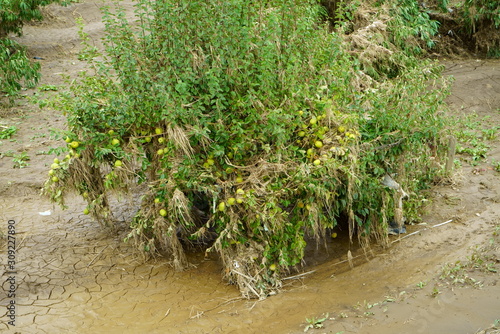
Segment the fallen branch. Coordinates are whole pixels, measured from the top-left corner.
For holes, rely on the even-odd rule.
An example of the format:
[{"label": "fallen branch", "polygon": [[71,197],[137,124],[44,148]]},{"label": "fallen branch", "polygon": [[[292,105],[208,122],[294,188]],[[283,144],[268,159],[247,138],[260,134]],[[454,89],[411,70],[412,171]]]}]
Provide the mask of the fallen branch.
[{"label": "fallen branch", "polygon": [[423,231],[433,228],[445,225],[452,222],[454,220],[448,220],[448,221],[434,225],[428,228],[427,227],[421,230],[417,231],[416,231],[405,236],[397,239],[391,242],[391,244],[397,242],[413,235],[415,235]]},{"label": "fallen branch", "polygon": [[281,280],[283,281],[293,279],[301,278],[302,277],[309,274],[316,272],[316,270],[313,270],[303,273],[292,276],[286,277]]},{"label": "fallen branch", "polygon": [[[448,221],[431,226],[427,228],[427,227],[421,230],[417,231],[416,231],[398,239],[391,242],[391,244],[397,242],[401,240],[417,234],[423,231],[434,228],[442,226],[452,222],[454,220],[448,220]],[[352,263],[352,259],[353,260],[364,255],[365,254],[361,254],[353,257],[352,256],[349,258],[345,260],[343,260],[334,264],[330,265],[330,267],[338,265],[344,263],[348,262]]]}]

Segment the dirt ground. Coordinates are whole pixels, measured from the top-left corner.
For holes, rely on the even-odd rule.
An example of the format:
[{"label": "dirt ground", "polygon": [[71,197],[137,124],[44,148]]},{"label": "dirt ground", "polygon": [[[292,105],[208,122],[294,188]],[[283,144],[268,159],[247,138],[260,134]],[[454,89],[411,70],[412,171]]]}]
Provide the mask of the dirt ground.
[{"label": "dirt ground", "polygon": [[[500,61],[467,59],[442,60],[447,69],[443,75],[455,77],[452,93],[448,100],[451,111],[458,121],[465,118],[464,128],[491,129],[494,135],[479,131],[478,140],[489,146],[486,158],[476,162],[470,155],[459,156],[460,163],[451,181],[429,190],[430,199],[420,225],[408,225],[408,234],[393,238],[389,249],[374,248],[372,253],[354,252],[354,267],[350,268],[345,260],[348,247],[346,236],[340,235],[328,248],[329,252],[320,251],[316,258],[329,259],[317,265],[312,257],[304,276],[287,278],[284,292],[262,301],[242,300],[237,289],[222,282],[218,262],[193,253],[191,260],[196,266],[184,272],[175,272],[167,260],[160,258],[144,263],[132,246],[123,242],[127,224],[111,234],[82,214],[84,203],[79,199],[72,200],[69,209],[64,211],[39,195],[53,157],[47,153],[50,148],[62,145],[51,137],[50,129],[64,128],[64,117],[57,111],[32,105],[25,98],[12,108],[0,110],[0,125],[19,127],[18,132],[10,139],[2,139],[0,145],[0,231],[6,233],[9,220],[15,221],[17,249],[15,275],[7,266],[7,246],[3,243],[0,256],[3,267],[0,320],[0,332],[19,333],[302,333],[310,323],[323,327],[307,331],[313,333],[474,333],[492,325],[500,316],[500,286],[496,270],[500,269],[500,174],[494,169],[500,160],[500,139],[494,127],[500,128]],[[83,17],[86,32],[97,46],[104,31],[98,1],[86,0],[66,7],[50,6],[47,10],[48,19],[42,23],[25,27],[21,43],[28,46],[31,56],[42,57],[42,87],[64,84],[60,74],[74,76],[87,65],[78,59],[79,42],[75,18]],[[16,326],[9,326],[6,306],[13,298],[8,297],[9,283],[7,279],[14,274],[16,282]],[[15,168],[23,151],[30,159],[25,168]],[[38,89],[24,92],[27,97],[40,93]],[[132,14],[132,1],[123,1]],[[127,217],[127,208],[123,208],[123,215]]]}]

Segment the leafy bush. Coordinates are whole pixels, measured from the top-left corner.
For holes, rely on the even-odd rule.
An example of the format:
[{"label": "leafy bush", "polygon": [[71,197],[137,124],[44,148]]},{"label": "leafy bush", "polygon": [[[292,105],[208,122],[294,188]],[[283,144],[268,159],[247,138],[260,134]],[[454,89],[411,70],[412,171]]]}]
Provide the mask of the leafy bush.
[{"label": "leafy bush", "polygon": [[40,11],[40,7],[47,5],[55,1],[47,0],[0,0],[0,38],[4,38],[9,33],[15,33],[19,35],[21,34],[24,22],[35,20],[41,20],[43,17]]},{"label": "leafy bush", "polygon": [[22,31],[22,27],[25,22],[35,20],[42,20],[42,15],[40,11],[40,7],[45,6],[53,2],[60,2],[52,0],[0,0],[0,92],[4,93],[8,96],[14,96],[21,88],[23,84],[32,87],[39,81],[39,64],[30,62],[25,48],[7,37],[9,33],[14,33],[21,35]]},{"label": "leafy bush", "polygon": [[423,50],[432,48],[434,44],[432,37],[437,34],[439,26],[439,22],[431,19],[427,13],[420,10],[418,2],[413,0],[398,0],[396,1],[391,1],[392,6],[390,15],[393,19],[389,21],[389,29],[391,33],[391,41],[400,49],[407,53],[416,55],[421,54]]},{"label": "leafy bush", "polygon": [[22,83],[26,84],[29,87],[34,87],[38,81],[40,76],[39,72],[40,66],[38,63],[32,63],[27,56],[25,47],[10,39],[4,38],[6,39],[0,39],[0,91],[11,97],[16,95],[22,87]]},{"label": "leafy bush", "polygon": [[67,115],[69,131],[65,134],[69,153],[63,161],[55,160],[44,190],[55,201],[63,205],[65,193],[77,190],[89,202],[85,211],[104,224],[112,224],[117,213],[111,205],[111,195],[130,191],[141,194],[140,206],[136,207],[129,236],[145,251],[162,251],[171,254],[177,267],[181,268],[187,265],[182,242],[213,241],[207,251],[218,251],[224,263],[226,278],[238,285],[245,296],[261,297],[280,284],[280,278],[290,267],[302,263],[307,240],[324,236],[325,230],[347,220],[351,234],[366,238],[385,235],[384,224],[392,215],[390,192],[379,182],[385,173],[399,173],[398,180],[409,191],[418,191],[431,181],[439,168],[438,135],[444,126],[439,110],[443,97],[442,89],[428,90],[429,80],[438,78],[440,68],[413,60],[394,80],[376,83],[369,89],[359,89],[359,64],[346,50],[346,45],[338,34],[331,34],[323,24],[321,10],[315,0],[279,0],[262,2],[202,0],[153,2],[141,0],[136,7],[140,25],[129,24],[123,14],[105,10],[106,46],[105,61],[92,61],[94,72],[82,75],[81,80],[72,84],[69,92],[62,93],[57,105]]}]

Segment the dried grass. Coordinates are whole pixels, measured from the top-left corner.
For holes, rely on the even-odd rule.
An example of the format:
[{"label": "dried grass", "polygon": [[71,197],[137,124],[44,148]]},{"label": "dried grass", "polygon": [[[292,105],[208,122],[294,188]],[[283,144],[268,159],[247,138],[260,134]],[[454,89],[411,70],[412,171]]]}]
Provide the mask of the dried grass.
[{"label": "dried grass", "polygon": [[193,157],[194,151],[190,144],[188,135],[186,133],[180,126],[168,125],[166,131],[168,139],[174,144],[176,148],[180,149],[186,156]]},{"label": "dried grass", "polygon": [[91,215],[103,226],[111,227],[113,224],[113,216],[109,204],[100,168],[93,165],[93,150],[88,149],[82,152],[81,158],[76,159],[72,159],[68,169],[69,178],[66,182],[65,192],[66,191],[76,190],[79,194],[87,193],[87,201],[89,204],[89,210]]},{"label": "dried grass", "polygon": [[474,334],[500,334],[500,328],[496,326],[492,326],[492,327],[478,331]]}]

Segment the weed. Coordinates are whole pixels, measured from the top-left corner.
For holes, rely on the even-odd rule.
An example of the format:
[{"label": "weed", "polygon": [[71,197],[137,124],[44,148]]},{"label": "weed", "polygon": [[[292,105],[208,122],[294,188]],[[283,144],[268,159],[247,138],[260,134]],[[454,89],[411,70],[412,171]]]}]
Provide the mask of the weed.
[{"label": "weed", "polygon": [[370,309],[374,307],[379,305],[381,303],[376,302],[378,303],[372,303],[374,304],[367,303],[365,300],[364,305],[365,303],[365,309]]},{"label": "weed", "polygon": [[310,319],[308,318],[306,318],[306,322],[309,324],[305,327],[304,332],[306,332],[310,329],[317,329],[322,328],[324,327],[323,322],[327,320],[329,316],[328,312],[324,317],[320,318],[316,318],[314,317]]},{"label": "weed", "polygon": [[22,153],[15,155],[13,155],[13,160],[12,160],[14,164],[13,168],[24,168],[28,166],[29,164],[26,162],[30,160],[30,158],[26,152],[22,152]]},{"label": "weed", "polygon": [[500,128],[500,127],[496,126],[488,129],[482,129],[481,131],[484,139],[485,138],[487,140],[493,140],[497,137],[498,131]]},{"label": "weed", "polygon": [[2,130],[0,130],[0,139],[10,139],[18,130],[19,129],[15,126],[11,126],[7,127],[3,126],[0,126],[1,129],[2,127]]},{"label": "weed", "polygon": [[455,136],[458,142],[456,150],[457,154],[462,154],[470,156],[469,163],[473,166],[486,159],[490,146],[487,142],[496,138],[499,127],[497,126],[489,128],[484,127],[488,122],[487,118],[479,119],[477,112],[472,112],[464,117],[460,123],[462,128],[455,130]]},{"label": "weed", "polygon": [[440,280],[448,282],[454,285],[463,285],[461,286],[469,285],[475,287],[481,287],[482,283],[473,278],[469,276],[468,272],[468,268],[466,264],[465,264],[460,261],[458,261],[453,264],[445,264],[443,267],[442,272],[440,276]]},{"label": "weed", "polygon": [[431,293],[431,297],[435,297],[434,298],[436,297],[441,293],[439,289],[437,288],[439,287],[434,287]]},{"label": "weed", "polygon": [[422,289],[428,284],[426,282],[422,282],[422,281],[416,284],[417,288]]},{"label": "weed", "polygon": [[500,161],[496,161],[495,159],[492,159],[491,164],[495,171],[500,172]]},{"label": "weed", "polygon": [[39,133],[36,134],[29,139],[32,141],[39,138],[46,138],[47,136],[47,134]]},{"label": "weed", "polygon": [[7,157],[13,157],[14,155],[14,151],[12,150],[8,150],[8,151],[1,153],[0,154],[0,158]]},{"label": "weed", "polygon": [[40,85],[38,88],[39,91],[58,91],[59,87],[55,85],[43,84],[45,85]]},{"label": "weed", "polygon": [[495,227],[492,237],[489,241],[489,243],[483,247],[475,247],[472,254],[467,258],[468,262],[468,267],[472,270],[478,270],[484,272],[498,273],[498,269],[496,267],[497,262],[496,251],[495,237],[497,236],[496,232],[498,227]]}]

